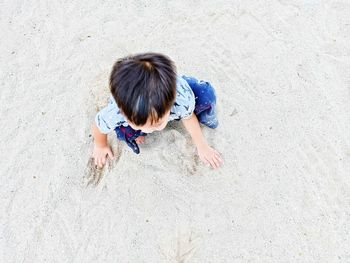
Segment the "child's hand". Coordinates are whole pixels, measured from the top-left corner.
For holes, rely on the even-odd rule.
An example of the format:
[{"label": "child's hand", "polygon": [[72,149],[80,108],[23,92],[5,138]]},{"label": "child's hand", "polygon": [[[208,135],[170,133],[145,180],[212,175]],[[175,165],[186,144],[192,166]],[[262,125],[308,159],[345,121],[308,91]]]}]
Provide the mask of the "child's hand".
[{"label": "child's hand", "polygon": [[107,146],[100,147],[95,145],[94,148],[93,153],[94,163],[100,168],[101,168],[105,165],[108,155],[108,158],[113,159],[114,157],[113,153],[111,150],[110,146],[107,145]]},{"label": "child's hand", "polygon": [[214,149],[208,145],[204,145],[197,148],[200,159],[207,165],[209,166],[209,165],[215,169],[219,168],[223,162],[223,161],[219,153]]}]

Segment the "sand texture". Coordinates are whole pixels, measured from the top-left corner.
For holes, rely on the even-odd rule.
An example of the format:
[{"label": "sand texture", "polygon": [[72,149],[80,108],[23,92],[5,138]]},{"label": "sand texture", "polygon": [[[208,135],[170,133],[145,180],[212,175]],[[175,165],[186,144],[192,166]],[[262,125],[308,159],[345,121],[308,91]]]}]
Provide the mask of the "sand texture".
[{"label": "sand texture", "polygon": [[[67,262],[71,263],[94,262],[172,262],[176,263],[295,262],[350,262],[350,1],[284,0],[272,1],[28,1],[0,0],[0,114],[1,118],[0,149],[0,263]],[[118,142],[112,133],[109,139],[117,158],[102,171],[95,171],[90,159],[93,142],[90,129],[95,113],[106,104],[108,96],[108,77],[113,63],[118,57],[145,51],[165,52],[176,62],[179,73],[210,81],[217,90],[220,127],[216,130],[202,129],[208,142],[222,153],[226,164],[216,172],[202,165],[196,156],[193,143],[180,122],[172,123],[163,131],[149,135],[140,155],[135,155],[125,144]],[[98,185],[87,183],[93,177],[101,179]]]}]

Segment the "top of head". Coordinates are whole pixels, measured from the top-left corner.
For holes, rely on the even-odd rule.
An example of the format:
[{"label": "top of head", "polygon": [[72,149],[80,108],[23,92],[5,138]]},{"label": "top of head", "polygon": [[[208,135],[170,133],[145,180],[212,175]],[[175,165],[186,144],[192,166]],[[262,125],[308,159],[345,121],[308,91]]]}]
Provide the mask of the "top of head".
[{"label": "top of head", "polygon": [[149,121],[152,123],[158,121],[172,106],[176,97],[176,67],[169,57],[158,53],[144,53],[130,56],[119,59],[114,65],[110,77],[110,86],[111,92],[118,106],[127,119],[131,122],[137,125],[142,125]]}]

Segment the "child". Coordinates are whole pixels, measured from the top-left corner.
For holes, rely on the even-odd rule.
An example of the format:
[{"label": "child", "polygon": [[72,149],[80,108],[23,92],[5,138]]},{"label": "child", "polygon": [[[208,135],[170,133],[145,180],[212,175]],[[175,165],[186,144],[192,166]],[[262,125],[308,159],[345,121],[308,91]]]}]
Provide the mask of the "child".
[{"label": "child", "polygon": [[198,81],[194,78],[177,76],[174,64],[167,56],[156,53],[144,53],[119,59],[115,64],[110,75],[110,88],[112,95],[107,106],[97,113],[93,126],[94,146],[93,155],[96,165],[100,167],[105,165],[107,156],[112,159],[114,157],[110,147],[107,143],[107,134],[115,130],[118,139],[125,141],[138,155],[139,151],[138,144],[144,143],[147,133],[163,130],[169,121],[176,120],[181,120],[194,141],[200,158],[206,165],[218,168],[222,162],[220,154],[214,149],[208,145],[201,131],[199,122],[211,128],[216,128],[218,124],[215,108],[216,99],[214,90],[208,82]]}]

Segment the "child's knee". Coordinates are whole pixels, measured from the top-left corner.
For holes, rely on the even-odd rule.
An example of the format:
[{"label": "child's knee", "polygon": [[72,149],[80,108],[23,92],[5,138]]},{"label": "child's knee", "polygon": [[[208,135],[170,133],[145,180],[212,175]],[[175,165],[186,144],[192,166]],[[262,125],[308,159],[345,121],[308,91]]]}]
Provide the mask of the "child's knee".
[{"label": "child's knee", "polygon": [[219,123],[216,119],[215,121],[210,121],[205,124],[206,126],[212,129],[216,129],[218,127]]},{"label": "child's knee", "polygon": [[208,112],[204,112],[197,116],[200,123],[212,129],[216,129],[218,127],[219,123],[217,118],[216,115],[209,115]]}]

